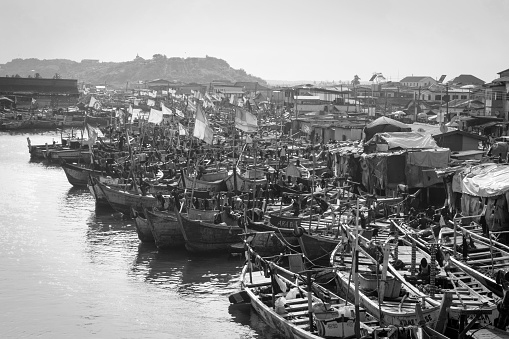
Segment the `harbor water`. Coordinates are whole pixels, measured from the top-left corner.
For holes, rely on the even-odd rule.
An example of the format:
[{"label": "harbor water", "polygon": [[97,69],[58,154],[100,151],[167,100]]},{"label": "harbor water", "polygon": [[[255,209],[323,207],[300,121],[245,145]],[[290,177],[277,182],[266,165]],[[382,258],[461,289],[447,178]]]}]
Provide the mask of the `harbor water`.
[{"label": "harbor water", "polygon": [[266,338],[279,338],[278,334],[266,326],[250,307],[245,305],[230,306],[228,296],[240,289],[238,280],[243,262],[243,258],[231,258],[227,255],[203,256],[192,255],[184,251],[158,251],[153,245],[140,243],[135,230],[134,221],[110,210],[96,210],[94,199],[86,189],[76,189],[69,184],[63,171],[58,165],[30,161],[27,145],[27,136],[34,145],[60,141],[60,133],[55,131],[38,133],[0,132],[0,202],[0,256],[2,260],[0,267],[0,338]]}]

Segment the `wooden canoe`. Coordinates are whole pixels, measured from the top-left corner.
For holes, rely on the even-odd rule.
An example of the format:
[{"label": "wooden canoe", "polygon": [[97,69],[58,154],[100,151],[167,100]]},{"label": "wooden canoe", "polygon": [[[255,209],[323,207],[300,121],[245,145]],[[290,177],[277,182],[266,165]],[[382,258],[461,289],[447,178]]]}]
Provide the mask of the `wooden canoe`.
[{"label": "wooden canoe", "polygon": [[229,252],[232,245],[242,241],[240,235],[245,231],[236,225],[225,225],[199,220],[194,220],[189,217],[187,213],[183,213],[177,212],[176,214],[182,234],[185,240],[185,246],[188,251],[193,252],[205,253],[208,252]]},{"label": "wooden canoe", "polygon": [[159,249],[172,249],[184,247],[185,243],[178,221],[175,210],[173,209],[162,211],[160,211],[154,208],[150,209],[144,208],[144,214],[147,220],[153,236],[155,244]]}]

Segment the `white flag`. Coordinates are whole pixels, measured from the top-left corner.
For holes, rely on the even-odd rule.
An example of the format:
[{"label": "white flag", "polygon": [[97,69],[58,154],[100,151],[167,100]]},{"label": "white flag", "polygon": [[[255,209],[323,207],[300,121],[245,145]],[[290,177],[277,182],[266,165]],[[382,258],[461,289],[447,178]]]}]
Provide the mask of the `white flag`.
[{"label": "white flag", "polygon": [[187,135],[187,132],[184,126],[180,123],[178,123],[179,135],[183,136]]},{"label": "white flag", "polygon": [[161,107],[163,114],[168,114],[172,115],[174,114],[173,111],[165,106],[164,103],[161,102]]},{"label": "white flag", "polygon": [[132,114],[130,118],[130,122],[132,122],[136,119],[139,119],[141,115],[141,109],[132,109],[132,113],[130,114]]},{"label": "white flag", "polygon": [[245,110],[240,108],[236,108],[235,123],[235,127],[245,132],[255,132],[258,130],[257,117]]},{"label": "white flag", "polygon": [[155,101],[151,99],[148,99],[147,101],[147,105],[150,106],[155,106]]},{"label": "white flag", "polygon": [[93,96],[92,96],[89,103],[89,107],[94,107],[94,106],[97,101]]},{"label": "white flag", "polygon": [[149,123],[160,124],[163,120],[163,112],[161,111],[156,110],[152,108],[151,109],[149,114],[148,121]]},{"label": "white flag", "polygon": [[204,141],[208,144],[212,144],[213,140],[213,131],[210,127],[207,119],[202,109],[198,105],[196,112],[196,116],[195,125],[194,129],[193,136],[200,139]]}]

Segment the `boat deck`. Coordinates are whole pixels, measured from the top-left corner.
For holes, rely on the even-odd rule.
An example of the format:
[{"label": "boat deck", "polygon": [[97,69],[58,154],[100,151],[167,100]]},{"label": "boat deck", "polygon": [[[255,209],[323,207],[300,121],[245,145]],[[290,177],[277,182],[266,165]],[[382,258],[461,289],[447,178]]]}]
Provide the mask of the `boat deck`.
[{"label": "boat deck", "polygon": [[477,329],[469,331],[468,334],[471,338],[476,339],[509,339],[509,332],[503,331],[499,329],[491,328],[480,328],[482,329]]}]

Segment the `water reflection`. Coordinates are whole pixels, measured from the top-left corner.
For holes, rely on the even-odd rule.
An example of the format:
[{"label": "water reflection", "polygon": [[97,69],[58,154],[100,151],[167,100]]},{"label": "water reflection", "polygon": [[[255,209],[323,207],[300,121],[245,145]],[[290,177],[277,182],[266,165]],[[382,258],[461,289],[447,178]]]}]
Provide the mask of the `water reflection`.
[{"label": "water reflection", "polygon": [[228,312],[232,317],[232,321],[242,325],[246,327],[246,333],[242,338],[254,338],[258,337],[260,338],[283,339],[284,337],[265,323],[256,313],[251,307],[250,303],[246,303],[244,304],[231,304],[228,308]]},{"label": "water reflection", "polygon": [[131,268],[131,274],[148,283],[167,289],[171,289],[183,297],[197,295],[205,295],[210,294],[225,296],[238,290],[239,286],[238,280],[242,262],[238,260],[231,260],[226,254],[201,256],[190,254],[184,250],[160,251],[152,244],[138,244],[138,252]]}]

